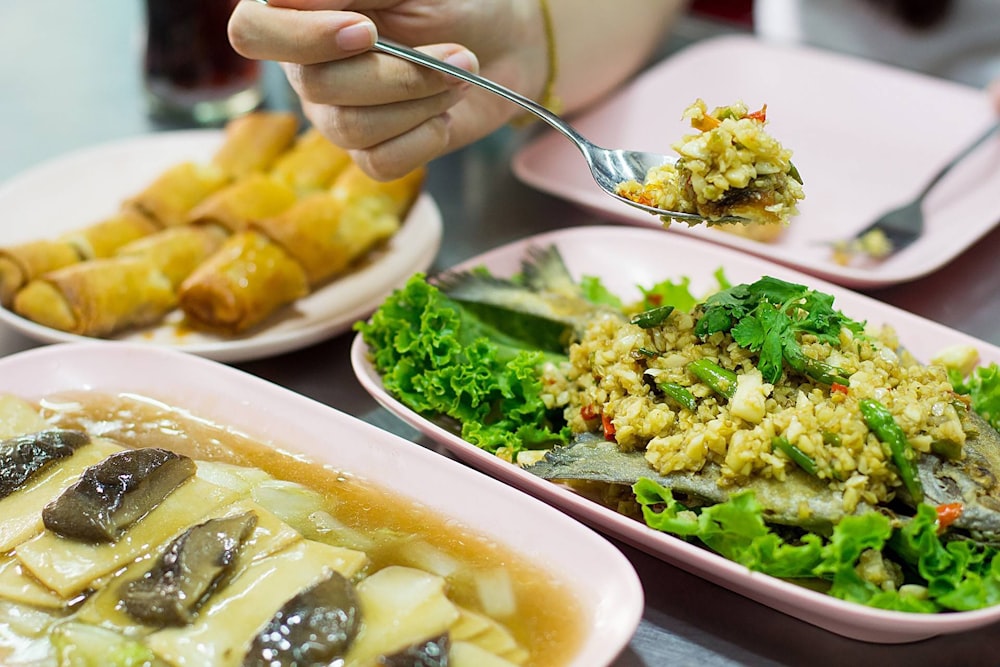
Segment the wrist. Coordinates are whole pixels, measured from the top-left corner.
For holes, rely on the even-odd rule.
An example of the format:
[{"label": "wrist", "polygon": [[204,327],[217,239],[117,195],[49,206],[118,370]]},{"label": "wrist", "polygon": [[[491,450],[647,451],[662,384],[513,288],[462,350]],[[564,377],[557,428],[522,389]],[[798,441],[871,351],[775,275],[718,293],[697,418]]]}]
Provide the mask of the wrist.
[{"label": "wrist", "polygon": [[[521,93],[554,112],[559,113],[559,103],[555,93],[555,84],[558,73],[558,63],[554,27],[547,0],[523,0],[516,4],[518,14],[521,19],[521,42],[524,46],[519,51],[524,78],[524,83]],[[517,124],[532,120],[532,115],[516,114],[513,120]]]}]

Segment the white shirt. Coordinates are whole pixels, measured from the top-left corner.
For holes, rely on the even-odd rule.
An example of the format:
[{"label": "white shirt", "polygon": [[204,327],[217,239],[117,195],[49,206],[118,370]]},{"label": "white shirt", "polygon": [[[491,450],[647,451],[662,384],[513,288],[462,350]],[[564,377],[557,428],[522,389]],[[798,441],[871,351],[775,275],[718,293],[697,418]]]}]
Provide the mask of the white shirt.
[{"label": "white shirt", "polygon": [[1000,0],[956,0],[945,18],[931,28],[920,30],[908,28],[863,0],[754,0],[754,18],[755,31],[764,39],[787,43],[801,43],[851,54],[915,70],[981,87],[1000,78]]}]

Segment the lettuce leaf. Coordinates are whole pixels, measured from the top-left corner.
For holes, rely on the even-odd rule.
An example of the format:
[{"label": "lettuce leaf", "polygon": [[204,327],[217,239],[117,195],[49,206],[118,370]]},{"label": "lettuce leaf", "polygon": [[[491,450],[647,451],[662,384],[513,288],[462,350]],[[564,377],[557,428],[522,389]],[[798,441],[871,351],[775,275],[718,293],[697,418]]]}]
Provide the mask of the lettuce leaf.
[{"label": "lettuce leaf", "polygon": [[987,366],[980,366],[976,368],[965,378],[961,377],[959,372],[953,369],[949,369],[949,377],[957,393],[968,395],[974,410],[991,424],[995,429],[1000,429],[1000,366],[994,362]]},{"label": "lettuce leaf", "polygon": [[389,296],[367,322],[359,322],[355,326],[369,347],[372,363],[380,374],[385,388],[409,407],[431,417],[447,416],[459,422],[463,439],[491,452],[507,446],[515,456],[519,450],[547,447],[568,441],[569,433],[559,414],[547,410],[541,398],[542,383],[538,369],[543,362],[562,357],[545,353],[484,323],[427,282],[423,273],[410,278],[406,285]]},{"label": "lettuce leaf", "polygon": [[[764,521],[762,509],[750,490],[734,494],[726,502],[691,511],[674,498],[670,490],[649,479],[641,479],[632,487],[645,521],[650,527],[699,543],[749,569],[787,579],[818,579],[829,583],[828,595],[878,608],[921,613],[970,610],[1000,604],[1000,551],[971,541],[942,539],[938,534],[935,507],[920,504],[916,515],[894,528],[888,517],[876,512],[846,517],[836,525],[828,540],[810,532],[789,540],[772,530]],[[909,577],[906,582],[917,586],[883,588],[864,577],[859,566],[863,553],[872,550],[900,565]]]}]

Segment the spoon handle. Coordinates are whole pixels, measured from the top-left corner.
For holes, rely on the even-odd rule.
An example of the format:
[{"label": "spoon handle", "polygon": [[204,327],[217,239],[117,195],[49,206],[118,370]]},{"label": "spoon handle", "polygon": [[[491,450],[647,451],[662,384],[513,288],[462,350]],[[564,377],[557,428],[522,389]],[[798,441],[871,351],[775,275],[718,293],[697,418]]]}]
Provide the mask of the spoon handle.
[{"label": "spoon handle", "polygon": [[514,103],[540,118],[575,142],[579,146],[588,143],[575,129],[558,116],[539,104],[520,94],[490,80],[427,55],[414,49],[379,37],[371,50],[395,56],[400,58],[458,78],[467,82],[485,89]]}]

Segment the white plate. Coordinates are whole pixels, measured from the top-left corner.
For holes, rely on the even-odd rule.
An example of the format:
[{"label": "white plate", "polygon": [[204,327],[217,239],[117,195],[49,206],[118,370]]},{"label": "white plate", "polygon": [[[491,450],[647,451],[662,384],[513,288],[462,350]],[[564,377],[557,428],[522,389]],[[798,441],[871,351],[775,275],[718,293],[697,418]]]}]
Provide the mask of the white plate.
[{"label": "white plate", "polygon": [[[880,264],[841,266],[831,260],[827,242],[853,234],[890,209],[913,197],[939,168],[996,120],[986,93],[967,86],[824,51],[770,44],[745,36],[727,36],[699,42],[649,69],[603,104],[572,120],[582,134],[601,146],[672,153],[671,144],[693,131],[680,117],[684,107],[701,97],[710,108],[742,100],[753,109],[767,103],[768,131],[794,153],[793,160],[804,179],[805,200],[800,204],[800,213],[777,243],[754,242],[717,230],[674,223],[669,229],[757,254],[843,285],[865,288],[896,283],[920,277],[947,263],[1000,222],[1000,134],[953,170],[925,200],[926,232],[918,242]],[[578,150],[561,135],[549,130],[515,154],[513,170],[525,183],[578,204],[614,221],[659,228],[659,219],[613,200],[597,188]]]},{"label": "white plate", "polygon": [[133,343],[87,342],[37,348],[0,359],[0,391],[11,392],[31,400],[64,391],[84,389],[104,393],[133,393],[157,399],[256,439],[365,480],[419,504],[507,548],[548,571],[578,598],[587,627],[571,631],[583,639],[570,663],[571,667],[591,667],[610,664],[626,645],[639,624],[644,602],[640,581],[629,561],[607,541],[562,513],[472,469],[313,400],[233,368],[175,350]]},{"label": "white plate", "polygon": [[[1000,606],[968,612],[927,615],[885,611],[839,600],[750,570],[713,553],[646,526],[572,492],[563,486],[545,481],[478,448],[407,408],[386,392],[367,355],[367,347],[359,333],[352,344],[352,364],[360,382],[380,404],[467,463],[563,509],[592,526],[693,573],[795,617],[844,636],[879,643],[909,642],[940,634],[955,633],[1000,621]],[[895,325],[904,345],[920,358],[926,359],[945,346],[960,343],[976,345],[986,363],[1000,360],[1000,349],[948,328],[805,274],[737,251],[703,241],[636,227],[598,226],[560,230],[509,244],[463,263],[459,268],[484,267],[497,275],[510,275],[518,271],[527,246],[556,245],[574,277],[598,276],[611,291],[627,301],[641,298],[637,285],[649,286],[666,278],[690,277],[693,294],[705,293],[718,286],[712,272],[723,266],[727,278],[734,283],[752,282],[765,274],[805,284],[836,296],[836,307],[852,318]]]},{"label": "white plate", "polygon": [[[391,289],[403,283],[411,274],[429,268],[440,246],[442,227],[440,212],[432,198],[426,192],[420,196],[398,232],[372,261],[301,299],[261,327],[241,336],[229,337],[179,327],[180,311],[173,312],[160,325],[120,333],[112,339],[148,343],[171,347],[220,361],[243,361],[273,355],[303,347],[349,330],[356,320],[368,314]],[[36,167],[0,186],[0,215],[5,221],[0,244],[4,245],[44,238],[83,227],[115,212],[123,199],[139,191],[167,168],[183,161],[209,159],[222,140],[222,130],[195,130],[159,133],[111,143],[75,152]],[[30,337],[46,343],[83,341],[92,339],[48,328],[0,307],[0,320]]]}]

